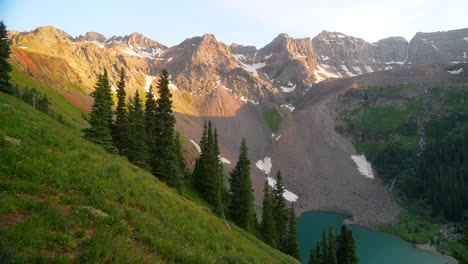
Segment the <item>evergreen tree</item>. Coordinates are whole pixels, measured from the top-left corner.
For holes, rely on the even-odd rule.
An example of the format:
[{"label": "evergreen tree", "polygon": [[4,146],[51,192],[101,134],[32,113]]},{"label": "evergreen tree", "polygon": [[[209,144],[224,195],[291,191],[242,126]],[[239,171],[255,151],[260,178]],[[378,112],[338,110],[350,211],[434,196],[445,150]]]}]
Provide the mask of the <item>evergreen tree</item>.
[{"label": "evergreen tree", "polygon": [[292,256],[300,261],[301,260],[299,248],[298,243],[297,231],[296,226],[296,220],[295,215],[294,204],[292,204],[288,223],[289,223],[288,230],[288,234],[287,241],[288,239],[286,253],[291,256]]},{"label": "evergreen tree", "polygon": [[275,187],[273,191],[274,203],[274,212],[276,228],[278,239],[278,247],[281,251],[285,252],[287,248],[287,244],[288,242],[287,238],[288,232],[287,234],[288,214],[286,205],[286,201],[283,195],[285,189],[283,184],[281,172],[278,170],[276,178],[276,183]]},{"label": "evergreen tree", "polygon": [[104,69],[103,74],[98,75],[98,80],[95,85],[95,90],[90,94],[94,99],[89,121],[91,127],[84,129],[85,137],[91,141],[102,145],[107,150],[111,152],[116,152],[116,148],[112,144],[111,130],[112,120],[112,109],[113,103],[110,84],[108,77],[107,70]]},{"label": "evergreen tree", "polygon": [[262,215],[262,220],[260,229],[261,231],[263,241],[273,247],[277,247],[277,236],[275,223],[274,214],[272,191],[267,179],[265,179],[264,192],[263,206]]},{"label": "evergreen tree", "polygon": [[253,231],[253,226],[255,219],[254,208],[253,203],[254,201],[252,185],[250,175],[250,162],[247,156],[248,154],[248,150],[245,139],[242,139],[238,161],[230,176],[230,206],[229,208],[230,214],[236,224],[248,231]]},{"label": "evergreen tree", "polygon": [[315,250],[316,252],[316,260],[317,264],[325,264],[327,263],[324,263],[323,258],[322,249],[321,251],[320,243],[317,243],[316,246]]},{"label": "evergreen tree", "polygon": [[113,128],[113,141],[118,150],[121,155],[127,155],[127,150],[129,142],[129,132],[128,115],[129,115],[126,104],[125,77],[126,79],[124,68],[121,68],[120,79],[117,83],[117,98],[118,100],[115,114],[116,116],[115,122]]},{"label": "evergreen tree", "polygon": [[322,252],[322,261],[324,264],[328,264],[328,258],[329,254],[328,249],[328,245],[327,238],[326,229],[323,229],[322,232],[321,239],[322,237],[321,243],[320,241]]},{"label": "evergreen tree", "polygon": [[316,248],[312,247],[311,246],[309,253],[309,264],[317,264],[318,262],[318,260],[316,254]]},{"label": "evergreen tree", "polygon": [[178,163],[179,170],[183,175],[183,179],[185,180],[187,172],[187,167],[186,167],[182,152],[182,148],[181,144],[180,133],[177,131],[175,131],[174,138],[174,147],[177,160],[177,165]]},{"label": "evergreen tree", "polygon": [[204,127],[200,145],[201,153],[199,158],[197,159],[193,177],[196,186],[200,193],[213,207],[214,212],[219,216],[223,216],[222,194],[223,188],[223,167],[220,159],[220,155],[218,143],[217,129],[213,132],[211,120],[204,123]]},{"label": "evergreen tree", "polygon": [[127,145],[126,150],[129,161],[142,168],[149,169],[148,162],[148,149],[146,141],[145,123],[144,116],[143,107],[138,90],[137,90],[134,98],[131,103],[129,108],[128,123],[129,135],[128,140],[125,144]]},{"label": "evergreen tree", "polygon": [[157,121],[156,113],[157,109],[157,105],[151,84],[147,93],[146,92],[145,111],[145,118],[146,140],[148,148],[148,152],[150,159],[149,163],[151,164],[151,157],[157,157],[155,142],[155,139],[157,135],[156,121]]},{"label": "evergreen tree", "polygon": [[150,156],[150,164],[152,169],[152,173],[158,178],[177,190],[180,191],[182,187],[182,175],[178,169],[176,155],[174,149],[174,130],[175,118],[172,111],[172,95],[169,88],[169,73],[164,68],[161,72],[158,84],[158,95],[156,113],[155,132],[153,136],[154,148]]},{"label": "evergreen tree", "polygon": [[330,225],[328,242],[328,247],[327,254],[328,252],[327,263],[330,264],[337,264],[337,259],[336,252],[337,246],[335,236],[333,230],[333,229]]},{"label": "evergreen tree", "polygon": [[342,225],[340,234],[338,237],[338,245],[336,254],[337,258],[337,263],[340,264],[355,264],[359,262],[359,260],[356,254],[356,248],[354,238],[352,234],[352,231],[345,226],[347,225]]},{"label": "evergreen tree", "polygon": [[12,69],[11,65],[8,63],[7,59],[9,58],[10,54],[10,44],[8,39],[6,27],[3,21],[0,21],[0,91],[3,91],[8,93],[12,93],[11,89],[11,85],[9,84],[9,80],[10,78],[9,73]]}]

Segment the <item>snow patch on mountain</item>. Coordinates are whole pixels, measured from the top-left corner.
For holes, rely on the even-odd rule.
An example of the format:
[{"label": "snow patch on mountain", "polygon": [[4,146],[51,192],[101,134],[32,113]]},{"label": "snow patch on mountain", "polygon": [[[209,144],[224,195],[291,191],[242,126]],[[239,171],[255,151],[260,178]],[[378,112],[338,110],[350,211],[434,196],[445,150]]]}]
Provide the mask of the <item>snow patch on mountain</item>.
[{"label": "snow patch on mountain", "polygon": [[370,66],[366,65],[364,65],[365,70],[369,73],[370,73],[374,72],[372,68]]},{"label": "snow patch on mountain", "polygon": [[341,69],[342,68],[346,75],[349,75],[347,76],[352,77],[356,76],[356,75],[350,72],[346,66],[347,65],[340,65]]},{"label": "snow patch on mountain", "polygon": [[155,76],[145,75],[145,77],[146,79],[144,88],[146,92],[149,92],[149,88],[154,79],[156,79],[156,77]]},{"label": "snow patch on mountain", "polygon": [[221,162],[227,164],[231,164],[231,163],[228,159],[224,157],[220,157]]},{"label": "snow patch on mountain", "polygon": [[293,92],[296,88],[296,84],[295,84],[291,82],[289,82],[287,87],[281,86],[279,87],[281,88],[283,92],[287,93],[289,92]]},{"label": "snow patch on mountain", "polygon": [[283,104],[279,107],[284,107],[288,109],[292,112],[294,111],[295,107],[290,104]]},{"label": "snow patch on mountain", "polygon": [[[325,64],[323,65],[317,65],[317,69],[315,71],[314,69],[314,74],[317,80],[317,82],[320,82],[327,79],[328,78],[339,78],[339,76],[333,73],[331,73],[324,69],[325,68],[330,68],[330,66]],[[326,77],[323,77],[324,76]]]},{"label": "snow patch on mountain", "polygon": [[[283,193],[283,197],[288,201],[290,202],[294,202],[298,200],[299,197],[295,194],[290,191],[285,189]],[[272,188],[275,188],[276,183],[276,179],[270,178],[272,177],[267,177],[268,183]]]},{"label": "snow patch on mountain", "polygon": [[201,154],[201,148],[200,147],[194,140],[190,139],[189,140],[195,147],[199,154]]},{"label": "snow patch on mountain", "polygon": [[374,179],[374,176],[371,164],[368,162],[365,156],[366,155],[351,155],[351,159],[355,162],[356,165],[358,170],[362,175],[371,179]]},{"label": "snow patch on mountain", "polygon": [[450,71],[446,71],[449,73],[455,75],[457,75],[463,72],[465,70],[463,68],[459,68],[461,69]]},{"label": "snow patch on mountain", "polygon": [[257,168],[267,174],[270,174],[272,166],[271,157],[266,157],[262,160],[258,160],[255,164]]}]

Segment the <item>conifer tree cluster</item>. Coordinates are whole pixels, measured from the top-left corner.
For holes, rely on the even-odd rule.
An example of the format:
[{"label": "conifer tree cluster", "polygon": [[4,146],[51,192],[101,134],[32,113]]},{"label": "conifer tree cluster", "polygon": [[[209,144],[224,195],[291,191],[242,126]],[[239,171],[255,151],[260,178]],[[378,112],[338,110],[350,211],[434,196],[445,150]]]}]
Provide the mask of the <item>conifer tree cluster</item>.
[{"label": "conifer tree cluster", "polygon": [[9,58],[10,54],[9,42],[8,39],[6,27],[3,21],[0,21],[0,91],[6,92],[11,94],[11,87],[12,87],[9,82],[10,77],[9,73],[12,69],[10,64],[8,63],[7,59]]},{"label": "conifer tree cluster", "polygon": [[223,176],[223,167],[220,158],[220,153],[218,143],[218,137],[216,127],[214,130],[210,121],[204,123],[203,133],[200,142],[201,153],[195,164],[195,168],[193,172],[193,181],[197,189],[205,200],[209,202],[213,207],[216,214],[220,216],[224,214],[223,210],[222,195],[224,191]]},{"label": "conifer tree cluster", "polygon": [[94,100],[89,119],[90,127],[84,130],[86,138],[93,142],[103,145],[109,152],[117,152],[136,165],[149,170],[158,178],[177,190],[181,191],[183,180],[183,175],[186,170],[182,155],[179,135],[174,130],[175,119],[172,113],[172,102],[169,87],[169,79],[167,70],[161,71],[158,86],[159,99],[155,100],[151,86],[146,95],[146,102],[143,101],[138,90],[128,103],[125,89],[126,79],[125,71],[122,67],[117,84],[117,102],[116,111],[111,110],[114,104],[112,97],[110,81],[106,70],[98,76],[98,80],[95,85],[95,90],[91,94]]},{"label": "conifer tree cluster", "polygon": [[296,220],[295,218],[294,203],[288,211],[286,200],[283,195],[285,189],[283,183],[281,172],[278,170],[276,183],[273,189],[268,185],[268,179],[265,180],[263,205],[262,220],[260,227],[261,231],[262,239],[268,244],[279,249],[279,250],[300,260],[300,254],[297,239]]},{"label": "conifer tree cluster", "polygon": [[321,236],[322,240],[314,246],[310,248],[309,259],[309,264],[356,264],[360,261],[356,254],[356,247],[354,238],[352,232],[346,225],[341,225],[341,234],[335,237],[332,227],[330,227],[328,235],[325,229],[323,231]]}]

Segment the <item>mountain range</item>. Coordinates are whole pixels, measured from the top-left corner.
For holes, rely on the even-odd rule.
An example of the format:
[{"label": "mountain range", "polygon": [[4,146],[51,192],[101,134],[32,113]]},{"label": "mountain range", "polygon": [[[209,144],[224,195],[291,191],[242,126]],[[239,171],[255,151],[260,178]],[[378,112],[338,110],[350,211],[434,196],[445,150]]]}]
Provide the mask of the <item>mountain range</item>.
[{"label": "mountain range", "polygon": [[249,145],[249,157],[252,161],[253,183],[259,201],[265,176],[272,178],[278,169],[282,170],[291,201],[296,201],[298,212],[310,210],[331,210],[354,215],[352,222],[365,225],[383,224],[392,222],[401,210],[380,180],[364,177],[350,157],[358,155],[350,139],[336,132],[336,110],[339,96],[350,89],[371,85],[412,84],[435,83],[456,78],[456,74],[446,71],[449,66],[466,62],[468,49],[468,28],[443,32],[417,33],[409,42],[402,37],[391,37],[372,43],[337,32],[324,31],[313,38],[293,38],[283,33],[262,48],[223,43],[210,34],[189,38],[177,45],[169,47],[136,33],[108,38],[96,32],[88,32],[83,36],[73,37],[51,25],[27,32],[8,31],[13,48],[10,62],[15,70],[43,86],[52,88],[77,107],[89,112],[92,101],[89,95],[99,73],[106,68],[114,85],[121,67],[127,71],[128,94],[132,95],[137,90],[148,90],[151,85],[155,87],[159,71],[165,67],[170,73],[177,127],[187,139],[186,158],[190,163],[197,154],[195,143],[199,141],[203,120],[211,119],[219,131],[221,153],[226,167],[233,168],[241,138],[245,137]]}]

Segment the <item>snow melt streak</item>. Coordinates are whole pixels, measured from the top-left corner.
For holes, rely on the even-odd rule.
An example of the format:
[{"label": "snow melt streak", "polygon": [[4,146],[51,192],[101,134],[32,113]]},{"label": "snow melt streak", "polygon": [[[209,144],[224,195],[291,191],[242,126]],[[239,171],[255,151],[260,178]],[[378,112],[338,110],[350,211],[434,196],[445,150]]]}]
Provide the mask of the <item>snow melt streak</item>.
[{"label": "snow melt streak", "polygon": [[351,159],[355,162],[356,165],[358,170],[362,175],[371,179],[375,179],[374,178],[372,167],[370,163],[369,163],[364,155],[351,155]]},{"label": "snow melt streak", "polygon": [[270,157],[266,157],[262,160],[258,160],[256,163],[256,167],[267,174],[270,174],[271,172],[272,162],[271,164],[271,159]]},{"label": "snow melt streak", "polygon": [[[299,197],[295,194],[285,189],[284,194],[283,192],[283,197],[287,200],[291,202],[293,202],[297,201]],[[271,187],[274,188],[275,188],[276,182],[276,180],[270,177],[267,177],[268,182]]]},{"label": "snow melt streak", "polygon": [[188,140],[195,146],[195,147],[200,154],[201,154],[201,149],[199,145],[194,141],[191,139]]}]

